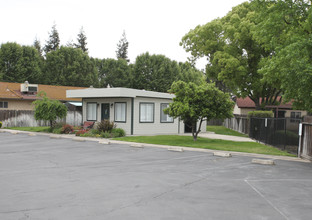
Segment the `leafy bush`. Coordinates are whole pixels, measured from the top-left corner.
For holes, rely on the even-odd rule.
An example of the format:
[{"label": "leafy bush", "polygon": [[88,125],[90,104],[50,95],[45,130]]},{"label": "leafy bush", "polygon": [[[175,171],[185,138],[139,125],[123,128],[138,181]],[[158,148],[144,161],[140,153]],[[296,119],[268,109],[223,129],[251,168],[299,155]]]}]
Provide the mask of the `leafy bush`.
[{"label": "leafy bush", "polygon": [[106,132],[102,132],[101,135],[102,138],[112,138],[112,136],[113,138],[112,133]]},{"label": "leafy bush", "polygon": [[69,134],[73,133],[74,129],[72,128],[74,127],[68,124],[66,124],[62,126],[61,131],[62,134]]},{"label": "leafy bush", "polygon": [[111,133],[114,134],[114,137],[121,137],[125,136],[126,133],[125,132],[122,128],[116,128],[112,129]]},{"label": "leafy bush", "polygon": [[248,112],[248,118],[254,117],[257,118],[272,118],[274,115],[272,111],[252,111]]},{"label": "leafy bush", "polygon": [[90,131],[88,133],[95,135],[102,133],[98,130],[96,129],[90,129]]},{"label": "leafy bush", "polygon": [[0,120],[0,129],[2,126],[2,122]]},{"label": "leafy bush", "polygon": [[62,128],[53,128],[52,131],[52,133],[57,134],[61,134],[62,132]]},{"label": "leafy bush", "polygon": [[102,120],[102,121],[97,123],[96,126],[97,130],[100,132],[111,132],[112,130],[112,129],[116,128],[116,124],[115,126],[114,122],[110,122],[109,120]]}]

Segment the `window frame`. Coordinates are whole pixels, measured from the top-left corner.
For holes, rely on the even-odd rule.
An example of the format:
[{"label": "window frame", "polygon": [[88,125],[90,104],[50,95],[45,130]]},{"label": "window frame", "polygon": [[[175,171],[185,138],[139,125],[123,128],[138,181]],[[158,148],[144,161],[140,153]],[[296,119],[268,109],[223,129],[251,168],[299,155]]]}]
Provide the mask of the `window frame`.
[{"label": "window frame", "polygon": [[[162,107],[164,105],[168,106],[164,108],[168,108],[170,103],[160,103],[160,123],[174,123],[174,118],[172,117],[167,114],[164,113]],[[162,114],[163,114],[167,115],[168,118],[168,116],[173,119],[171,120],[173,121],[162,121]]]},{"label": "window frame", "polygon": [[[97,121],[98,116],[97,107],[98,105],[97,104],[99,103],[95,102],[87,102],[86,109],[86,121]],[[88,104],[95,104],[95,120],[89,120],[88,117]]]},{"label": "window frame", "polygon": [[8,108],[8,102],[6,101],[0,101],[1,104],[2,102],[2,107],[0,107],[1,108]]},{"label": "window frame", "polygon": [[[139,123],[154,123],[155,121],[155,103],[151,102],[140,102],[139,105]],[[149,104],[153,105],[153,109],[152,107],[153,111],[152,118],[154,120],[150,121],[141,121],[141,105],[144,104]]]},{"label": "window frame", "polygon": [[[114,102],[114,122],[122,123],[126,123],[127,119],[127,102]],[[125,120],[123,121],[117,121],[116,118],[116,114],[117,116],[116,111],[116,104],[125,104]]]}]

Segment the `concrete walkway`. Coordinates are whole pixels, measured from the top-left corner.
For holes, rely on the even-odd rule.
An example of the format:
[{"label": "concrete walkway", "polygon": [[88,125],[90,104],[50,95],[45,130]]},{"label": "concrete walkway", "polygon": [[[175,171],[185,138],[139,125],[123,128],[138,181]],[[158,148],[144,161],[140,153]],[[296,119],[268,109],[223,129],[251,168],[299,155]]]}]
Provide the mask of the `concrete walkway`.
[{"label": "concrete walkway", "polygon": [[[85,141],[90,141],[97,142],[101,144],[112,144],[110,143],[119,144],[125,144],[134,146],[135,145],[139,147],[144,147],[163,148],[165,149],[174,148],[178,149],[182,151],[202,152],[211,153],[217,152],[226,153],[230,153],[231,155],[251,157],[278,160],[292,161],[310,163],[311,161],[304,159],[296,157],[280,156],[251,153],[238,152],[230,151],[225,151],[206,149],[186,147],[179,146],[159,145],[155,144],[139,143],[123,141],[107,139],[102,138],[86,137],[77,137],[72,134],[55,134],[40,132],[36,132],[22,131],[7,129],[0,129],[0,133],[4,133],[7,132],[13,134],[27,134],[30,136],[49,136],[50,138],[57,139],[62,138],[67,139],[71,139],[74,141],[84,142]],[[209,138],[222,136],[224,139],[226,135],[218,135],[210,133],[204,133],[201,135],[206,135],[205,137],[209,137]],[[238,137],[234,136],[228,136],[234,138],[226,140],[232,140],[237,137],[236,141],[238,141],[238,138],[249,139],[249,138]],[[220,139],[222,138],[213,138],[216,139]],[[249,140],[254,141],[252,139]]]},{"label": "concrete walkway", "polygon": [[[212,132],[202,132],[204,133],[199,133],[198,136],[200,137],[213,139],[217,139],[233,141],[242,142],[256,142],[256,141],[250,138],[246,137],[233,136],[229,135],[224,135],[216,134]],[[191,133],[183,134],[183,135],[187,135],[189,136],[193,135]]]}]

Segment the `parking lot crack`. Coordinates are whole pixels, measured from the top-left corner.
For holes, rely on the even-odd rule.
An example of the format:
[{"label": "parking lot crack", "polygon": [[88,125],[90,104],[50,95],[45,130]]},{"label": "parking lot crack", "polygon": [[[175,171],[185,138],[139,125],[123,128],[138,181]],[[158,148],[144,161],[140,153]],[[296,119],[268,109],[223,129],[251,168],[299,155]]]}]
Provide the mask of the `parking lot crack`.
[{"label": "parking lot crack", "polygon": [[254,186],[247,180],[245,179],[244,181],[259,195],[273,208],[283,217],[287,220],[289,220],[289,218],[277,207],[268,199]]}]

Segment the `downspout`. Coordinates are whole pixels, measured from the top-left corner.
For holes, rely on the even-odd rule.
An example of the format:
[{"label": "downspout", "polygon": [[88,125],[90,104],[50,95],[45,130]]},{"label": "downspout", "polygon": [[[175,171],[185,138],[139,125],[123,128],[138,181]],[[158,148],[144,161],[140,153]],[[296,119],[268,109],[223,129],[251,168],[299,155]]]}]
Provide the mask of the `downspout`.
[{"label": "downspout", "polygon": [[131,98],[131,135],[133,135],[134,125],[134,98]]}]

